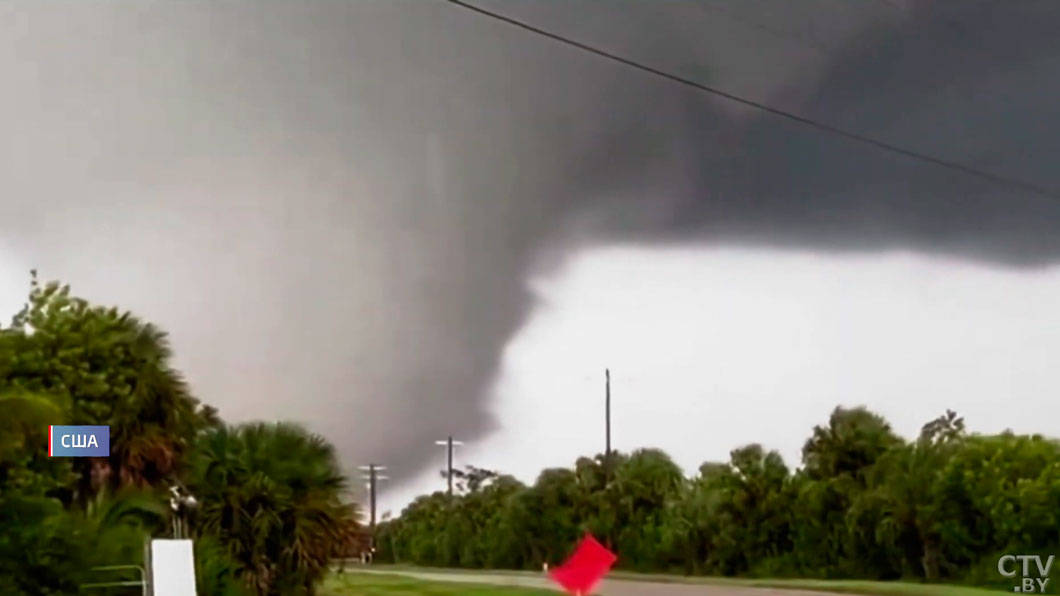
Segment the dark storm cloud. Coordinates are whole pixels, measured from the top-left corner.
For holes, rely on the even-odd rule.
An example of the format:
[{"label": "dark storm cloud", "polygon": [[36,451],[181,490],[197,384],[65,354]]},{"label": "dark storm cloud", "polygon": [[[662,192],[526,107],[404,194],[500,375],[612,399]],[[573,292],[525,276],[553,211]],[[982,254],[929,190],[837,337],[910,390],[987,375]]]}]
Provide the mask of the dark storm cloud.
[{"label": "dark storm cloud", "polygon": [[[1060,191],[1060,170],[1055,166],[1060,144],[1060,48],[1055,28],[1060,22],[1060,5],[1053,3],[924,3],[897,26],[871,30],[841,59],[832,62],[812,96],[796,112],[834,126],[940,158]],[[750,237],[765,241],[844,249],[915,248],[1017,266],[1054,263],[1060,254],[1060,201],[867,147],[764,115],[747,124],[723,177],[704,170],[698,184],[706,198],[675,217],[684,223],[700,221],[721,235]]]},{"label": "dark storm cloud", "polygon": [[[661,146],[649,123],[628,119],[629,129],[615,127],[581,180],[604,196],[584,219],[605,223],[592,231],[609,239],[787,246],[833,250],[919,249],[1005,265],[1052,264],[1060,254],[1060,201],[891,153],[766,113],[745,110],[736,118],[722,110],[727,103],[690,90],[682,106],[673,110],[668,143]],[[1008,3],[963,1],[910,3],[898,21],[867,20],[859,34],[828,43],[827,60],[818,67],[802,69],[793,82],[753,99],[835,127],[918,152],[1060,192],[1060,170],[1055,165],[1060,146],[1060,46],[1054,27],[1060,23],[1060,5],[1044,2]],[[635,189],[637,207],[654,215],[649,221],[634,207],[627,218],[610,207],[611,197],[630,194]],[[622,167],[609,167],[609,150],[617,145],[639,154],[624,154]],[[723,76],[714,85],[729,90],[741,84]],[[823,42],[806,38],[797,45],[816,51]],[[665,165],[670,167],[662,176],[652,171]],[[799,13],[798,2],[785,7]],[[755,4],[767,15],[766,3]]]},{"label": "dark storm cloud", "polygon": [[[198,3],[9,3],[0,9],[0,108],[7,132],[1,165],[2,232],[26,263],[63,277],[91,298],[130,306],[172,331],[181,362],[201,395],[235,418],[298,417],[335,440],[348,466],[379,460],[400,480],[442,459],[432,442],[449,434],[472,441],[492,428],[484,397],[504,346],[532,305],[523,280],[530,268],[548,264],[577,242],[602,240],[740,242],[832,250],[913,247],[1002,263],[1047,263],[1057,257],[1058,206],[734,107],[436,2]],[[1058,147],[1060,80],[1060,7],[1051,2],[646,2],[492,3],[495,7],[733,91],[891,142],[1045,185],[1060,186],[1060,174],[1050,166]]]}]

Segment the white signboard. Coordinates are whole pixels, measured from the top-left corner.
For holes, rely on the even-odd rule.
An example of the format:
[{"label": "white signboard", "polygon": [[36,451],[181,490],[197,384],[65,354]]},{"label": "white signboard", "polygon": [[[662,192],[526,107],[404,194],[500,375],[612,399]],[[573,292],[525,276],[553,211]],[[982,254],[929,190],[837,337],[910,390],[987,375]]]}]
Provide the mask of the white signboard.
[{"label": "white signboard", "polygon": [[151,541],[151,572],[153,596],[197,596],[196,587],[193,545],[191,540],[156,539]]}]

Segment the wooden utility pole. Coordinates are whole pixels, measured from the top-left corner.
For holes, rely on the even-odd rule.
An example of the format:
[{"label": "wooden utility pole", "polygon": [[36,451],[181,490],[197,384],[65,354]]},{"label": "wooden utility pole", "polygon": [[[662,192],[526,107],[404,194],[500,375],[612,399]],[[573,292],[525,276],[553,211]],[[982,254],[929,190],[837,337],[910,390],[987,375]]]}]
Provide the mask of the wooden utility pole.
[{"label": "wooden utility pole", "polygon": [[372,463],[366,466],[360,466],[360,469],[367,471],[368,473],[365,479],[368,480],[369,502],[370,517],[369,518],[369,551],[373,553],[375,546],[375,538],[377,503],[377,487],[378,481],[387,479],[389,478],[378,473],[387,468],[376,463]]},{"label": "wooden utility pole", "polygon": [[446,447],[447,451],[447,465],[446,469],[447,487],[447,493],[450,500],[453,498],[453,480],[454,446],[464,444],[460,441],[455,441],[451,435],[444,441],[435,441],[435,445],[442,445]]},{"label": "wooden utility pole", "polygon": [[374,536],[374,534],[376,523],[376,493],[377,477],[376,464],[369,464],[369,482],[370,504],[370,529]]},{"label": "wooden utility pole", "polygon": [[450,435],[447,440],[447,488],[448,496],[451,500],[453,493],[453,439]]},{"label": "wooden utility pole", "polygon": [[[611,481],[613,464],[612,459],[611,436],[611,380],[609,368],[605,368],[605,453],[603,465],[604,469],[605,488],[609,486]],[[608,549],[612,548],[611,531],[604,536],[604,543]]]},{"label": "wooden utility pole", "polygon": [[605,457],[609,462],[611,454],[611,403],[610,380],[610,373],[609,369],[605,369],[605,438],[606,442],[605,447]]}]

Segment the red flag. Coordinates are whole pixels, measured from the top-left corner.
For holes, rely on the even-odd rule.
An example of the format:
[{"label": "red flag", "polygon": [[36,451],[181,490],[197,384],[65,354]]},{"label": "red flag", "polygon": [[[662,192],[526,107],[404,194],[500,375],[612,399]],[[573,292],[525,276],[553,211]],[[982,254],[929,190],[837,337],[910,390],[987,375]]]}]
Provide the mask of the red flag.
[{"label": "red flag", "polygon": [[552,570],[549,574],[551,578],[569,593],[578,596],[589,596],[603,577],[609,572],[617,557],[588,533],[573,554],[564,564]]}]

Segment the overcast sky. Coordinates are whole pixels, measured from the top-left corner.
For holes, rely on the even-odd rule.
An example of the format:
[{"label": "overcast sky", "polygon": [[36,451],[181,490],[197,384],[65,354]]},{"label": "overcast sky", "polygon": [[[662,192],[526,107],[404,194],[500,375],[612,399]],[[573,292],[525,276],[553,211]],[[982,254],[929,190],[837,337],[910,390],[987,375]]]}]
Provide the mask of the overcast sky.
[{"label": "overcast sky", "polygon": [[[415,492],[435,485],[443,454],[432,442],[451,433],[469,443],[459,461],[500,468],[530,480],[544,466],[567,464],[602,447],[601,368],[615,369],[615,443],[620,449],[659,445],[690,468],[752,440],[780,449],[794,467],[801,442],[837,403],[871,405],[907,434],[950,406],[978,430],[1050,431],[1058,383],[1045,366],[1060,350],[1056,303],[1060,202],[862,146],[634,71],[435,0],[221,2],[0,2],[0,303],[13,313],[23,298],[31,266],[98,302],[122,305],[170,330],[181,366],[199,395],[232,420],[296,418],[332,439],[349,469],[372,460],[389,465],[394,487],[383,502],[394,509]],[[577,3],[482,0],[484,6],[740,95],[903,147],[1051,188],[1060,188],[1060,42],[1060,5],[1050,0],[805,0],[673,0],[584,0]]]},{"label": "overcast sky", "polygon": [[[899,433],[913,438],[925,422],[954,408],[975,432],[999,432],[1006,429],[1055,435],[1059,409],[1053,396],[1060,386],[1054,367],[1060,348],[1060,267],[1031,272],[1006,270],[903,252],[858,257],[758,250],[617,247],[588,251],[573,258],[561,273],[533,284],[542,302],[506,349],[499,378],[489,394],[502,431],[457,451],[457,462],[506,470],[531,483],[543,466],[570,466],[575,456],[604,450],[604,367],[612,368],[612,445],[624,451],[649,445],[665,449],[691,474],[704,461],[727,461],[729,450],[753,441],[779,451],[791,468],[799,465],[802,445],[814,425],[824,423],[834,406],[865,406],[885,416]],[[395,508],[413,496],[442,486],[436,472],[389,496],[385,504]],[[438,450],[436,468],[444,466],[444,450]]]}]

